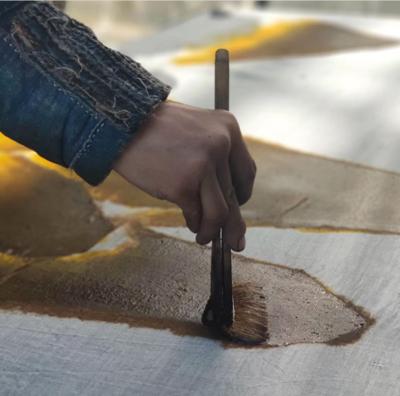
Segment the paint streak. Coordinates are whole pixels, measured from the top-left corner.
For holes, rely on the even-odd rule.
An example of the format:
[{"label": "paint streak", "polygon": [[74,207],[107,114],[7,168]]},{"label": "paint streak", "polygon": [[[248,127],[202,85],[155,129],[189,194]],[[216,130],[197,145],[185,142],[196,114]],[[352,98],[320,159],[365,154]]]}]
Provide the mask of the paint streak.
[{"label": "paint streak", "polygon": [[182,55],[177,56],[173,61],[176,65],[189,65],[213,62],[215,51],[219,48],[227,48],[230,52],[231,60],[249,60],[263,58],[289,56],[300,56],[355,49],[393,45],[398,42],[392,39],[382,38],[353,30],[346,27],[312,20],[284,20],[256,28],[251,33],[216,39],[216,42],[208,46],[190,48]]}]

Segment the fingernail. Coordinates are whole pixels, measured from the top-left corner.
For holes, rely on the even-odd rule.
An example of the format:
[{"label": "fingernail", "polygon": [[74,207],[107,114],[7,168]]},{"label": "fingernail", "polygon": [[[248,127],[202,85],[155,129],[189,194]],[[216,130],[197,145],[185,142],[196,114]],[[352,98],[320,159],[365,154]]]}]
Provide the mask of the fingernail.
[{"label": "fingernail", "polygon": [[238,242],[237,248],[238,246],[238,251],[240,251],[244,250],[246,245],[246,240],[244,235]]}]

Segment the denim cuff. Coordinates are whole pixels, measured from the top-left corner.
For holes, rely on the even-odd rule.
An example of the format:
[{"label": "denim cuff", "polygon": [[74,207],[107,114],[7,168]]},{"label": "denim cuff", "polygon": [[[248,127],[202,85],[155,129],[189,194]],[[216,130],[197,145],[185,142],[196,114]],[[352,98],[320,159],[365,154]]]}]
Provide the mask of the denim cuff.
[{"label": "denim cuff", "polygon": [[[101,44],[90,29],[69,17],[48,3],[38,2],[28,2],[14,9],[9,19],[1,23],[3,43],[4,49],[0,67],[0,82],[14,86],[18,78],[22,84],[15,93],[8,89],[8,97],[3,99],[7,105],[0,110],[0,128],[11,137],[36,150],[47,158],[72,168],[90,184],[98,184],[106,177],[115,161],[141,124],[161,101],[166,100],[171,88],[154,77],[139,64],[126,56]],[[31,116],[12,116],[20,110],[9,105],[16,94],[22,95],[14,103],[22,100],[30,111],[37,111]],[[11,48],[21,65],[14,67],[5,56]],[[38,98],[45,104],[51,97],[51,108],[41,107]],[[60,124],[60,130],[50,132],[46,129]],[[34,128],[34,142],[29,135]],[[35,121],[34,117],[42,118],[42,123]],[[18,119],[13,125],[12,118]],[[41,124],[44,131],[39,130]]]},{"label": "denim cuff", "polygon": [[121,129],[117,128],[106,119],[102,119],[93,127],[82,145],[72,158],[69,167],[73,169],[79,176],[92,185],[97,185],[101,183],[111,171],[114,163],[131,139],[132,135]]}]

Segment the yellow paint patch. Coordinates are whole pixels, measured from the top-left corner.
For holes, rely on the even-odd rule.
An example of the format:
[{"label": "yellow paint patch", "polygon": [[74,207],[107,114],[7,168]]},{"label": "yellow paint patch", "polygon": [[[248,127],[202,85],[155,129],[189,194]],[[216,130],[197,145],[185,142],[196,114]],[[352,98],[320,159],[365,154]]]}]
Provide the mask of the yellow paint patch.
[{"label": "yellow paint patch", "polygon": [[[29,160],[38,165],[44,168],[50,169],[57,172],[62,175],[66,177],[73,177],[74,175],[73,171],[70,169],[65,168],[60,165],[57,164],[49,161],[37,154],[33,152],[32,151],[28,157]],[[78,178],[76,178],[76,180],[81,180]]]},{"label": "yellow paint patch", "polygon": [[18,159],[6,154],[7,153],[1,153],[0,151],[0,177],[5,177],[19,170],[20,164],[18,160]]},{"label": "yellow paint patch", "polygon": [[227,48],[230,52],[232,60],[248,60],[277,57],[300,56],[366,48],[376,48],[397,44],[396,40],[371,35],[340,25],[310,20],[294,20],[290,21],[282,21],[259,27],[249,33],[218,39],[212,44],[204,47],[190,48],[188,52],[181,55],[174,59],[174,64],[185,65],[213,62],[215,51],[219,48]]},{"label": "yellow paint patch", "polygon": [[134,241],[132,241],[121,246],[107,250],[97,251],[88,251],[81,253],[71,254],[73,255],[60,256],[57,258],[61,269],[61,266],[63,270],[70,272],[81,272],[87,270],[88,261],[104,260],[114,258],[112,257],[117,257],[124,252],[129,249],[133,249],[139,244]]},{"label": "yellow paint patch", "polygon": [[0,151],[10,151],[27,150],[25,147],[19,144],[5,136],[1,131],[0,133]]},{"label": "yellow paint patch", "polygon": [[[51,162],[42,157],[35,152],[16,142],[6,136],[0,132],[0,152],[6,152],[13,153],[18,155],[20,154],[24,157],[36,164],[44,168],[50,169],[56,171],[64,176],[72,176],[73,172],[61,166]],[[14,160],[10,157],[5,156],[0,154],[0,159],[1,157],[4,165],[8,160],[8,166],[10,166]]]},{"label": "yellow paint patch", "polygon": [[210,46],[193,49],[187,54],[175,58],[173,63],[180,65],[186,65],[200,63],[214,62],[215,51],[220,48],[225,48],[229,50],[232,58],[239,53],[257,48],[261,44],[269,40],[274,40],[282,37],[297,30],[297,29],[306,27],[316,23],[314,20],[302,20],[300,21],[282,21],[257,28],[253,31],[247,34],[234,36],[226,39],[221,40]]}]

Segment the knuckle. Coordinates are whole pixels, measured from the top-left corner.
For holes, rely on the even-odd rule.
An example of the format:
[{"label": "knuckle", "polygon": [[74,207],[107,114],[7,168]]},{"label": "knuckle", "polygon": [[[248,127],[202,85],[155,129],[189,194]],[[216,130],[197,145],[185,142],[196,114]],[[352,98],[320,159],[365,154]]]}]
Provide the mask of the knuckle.
[{"label": "knuckle", "polygon": [[214,133],[213,137],[209,141],[207,147],[207,162],[220,159],[221,157],[225,157],[229,155],[231,144],[230,137],[225,133],[221,132],[219,133]]},{"label": "knuckle", "polygon": [[213,110],[215,114],[217,114],[218,117],[220,117],[220,119],[225,120],[232,114],[229,110],[221,109],[215,109],[217,110]]},{"label": "knuckle", "polygon": [[220,118],[220,122],[223,124],[224,128],[228,131],[229,135],[233,137],[237,137],[241,136],[241,133],[239,123],[235,116],[229,111],[227,110],[217,110],[218,113]]},{"label": "knuckle", "polygon": [[221,134],[216,135],[214,141],[215,148],[221,153],[228,153],[230,150],[231,143],[230,139],[228,135],[224,133],[219,133]]},{"label": "knuckle", "polygon": [[226,116],[226,124],[230,132],[233,136],[238,136],[241,134],[239,124],[236,118],[232,113],[228,112]]},{"label": "knuckle", "polygon": [[233,113],[228,110],[220,109],[221,110],[217,110],[224,121],[226,125],[232,125],[236,120],[235,115],[234,117]]}]

